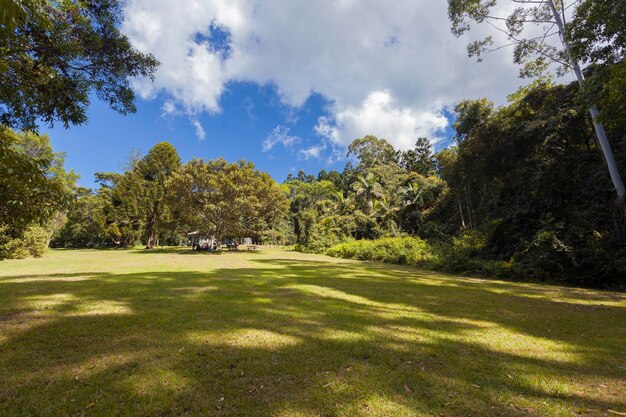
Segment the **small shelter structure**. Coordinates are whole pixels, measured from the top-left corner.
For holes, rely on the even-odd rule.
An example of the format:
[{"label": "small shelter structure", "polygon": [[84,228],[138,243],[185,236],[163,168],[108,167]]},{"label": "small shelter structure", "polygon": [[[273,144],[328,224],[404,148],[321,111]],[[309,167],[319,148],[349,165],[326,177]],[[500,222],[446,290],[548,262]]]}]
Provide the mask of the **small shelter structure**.
[{"label": "small shelter structure", "polygon": [[195,231],[187,233],[188,241],[188,246],[190,246],[192,250],[210,250],[219,248],[219,244],[214,236],[210,236],[203,234],[198,231]]}]

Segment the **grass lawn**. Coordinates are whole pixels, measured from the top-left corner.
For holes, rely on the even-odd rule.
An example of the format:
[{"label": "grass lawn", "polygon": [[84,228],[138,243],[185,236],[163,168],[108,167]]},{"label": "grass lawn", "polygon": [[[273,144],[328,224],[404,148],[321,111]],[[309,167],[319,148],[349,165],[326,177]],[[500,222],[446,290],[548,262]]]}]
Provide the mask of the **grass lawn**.
[{"label": "grass lawn", "polygon": [[127,415],[132,416],[226,415],[327,416],[477,416],[626,415],[626,294],[449,276],[411,268],[344,260],[273,249],[256,252],[226,253],[219,255],[178,251],[125,251],[53,250],[43,258],[0,262],[0,415],[21,416]]}]

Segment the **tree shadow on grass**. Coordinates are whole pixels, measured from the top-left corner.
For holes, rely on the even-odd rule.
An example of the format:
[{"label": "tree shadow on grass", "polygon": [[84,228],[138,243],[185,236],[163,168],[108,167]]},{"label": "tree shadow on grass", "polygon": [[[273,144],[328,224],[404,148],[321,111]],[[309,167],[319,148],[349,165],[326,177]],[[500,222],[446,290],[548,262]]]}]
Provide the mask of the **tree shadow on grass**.
[{"label": "tree shadow on grass", "polygon": [[206,272],[148,272],[127,274],[85,273],[14,276],[0,278],[1,322],[0,360],[0,414],[15,415],[523,415],[572,414],[579,411],[601,415],[609,409],[624,411],[626,404],[620,389],[625,387],[619,365],[623,354],[624,306],[585,304],[583,295],[570,295],[570,301],[530,297],[520,288],[436,276],[426,271],[374,267],[370,264],[278,259],[257,259],[258,268],[219,269]]},{"label": "tree shadow on grass", "polygon": [[207,255],[216,256],[214,255],[245,254],[251,255],[258,254],[265,254],[265,251],[259,249],[255,250],[242,249],[234,250],[229,250],[225,249],[218,251],[208,251],[206,250],[198,251],[187,248],[175,247],[173,248],[138,249],[133,249],[131,253],[135,254],[146,255],[165,254],[194,255],[200,256]]}]

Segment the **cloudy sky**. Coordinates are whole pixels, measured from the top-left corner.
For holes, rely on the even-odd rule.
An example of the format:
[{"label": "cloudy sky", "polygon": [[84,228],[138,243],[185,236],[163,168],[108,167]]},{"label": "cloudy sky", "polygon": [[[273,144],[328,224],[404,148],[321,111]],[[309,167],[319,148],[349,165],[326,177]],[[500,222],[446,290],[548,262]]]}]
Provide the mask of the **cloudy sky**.
[{"label": "cloudy sky", "polygon": [[145,152],[158,141],[167,140],[176,146],[184,160],[196,157],[250,160],[281,182],[289,172],[300,170],[341,169],[345,163],[345,146],[358,137],[370,134],[385,138],[399,149],[409,149],[419,136],[426,136],[440,148],[451,135],[449,110],[462,98],[488,97],[499,104],[521,84],[508,49],[489,55],[481,65],[466,56],[466,44],[480,36],[480,28],[460,39],[451,35],[446,0],[344,0],[290,1],[264,0],[127,0],[122,29],[140,51],[153,53],[162,64],[154,80],[132,80],[138,96],[138,114],[121,117],[94,100],[88,125],[49,131],[55,148],[67,152],[67,166],[78,170],[84,185],[93,186],[93,171],[115,170],[132,148]]}]

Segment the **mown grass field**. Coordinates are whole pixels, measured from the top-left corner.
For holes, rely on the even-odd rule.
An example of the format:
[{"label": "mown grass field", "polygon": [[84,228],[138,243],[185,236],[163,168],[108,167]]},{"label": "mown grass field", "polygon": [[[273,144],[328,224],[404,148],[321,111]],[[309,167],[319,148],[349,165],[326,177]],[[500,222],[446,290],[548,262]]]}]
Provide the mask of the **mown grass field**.
[{"label": "mown grass field", "polygon": [[342,260],[275,249],[216,255],[177,251],[126,251],[54,250],[42,258],[0,262],[0,416],[177,416],[181,415],[224,416],[256,415],[297,416],[540,416],[619,415],[626,412],[626,295],[618,293],[448,276],[412,268]]}]

